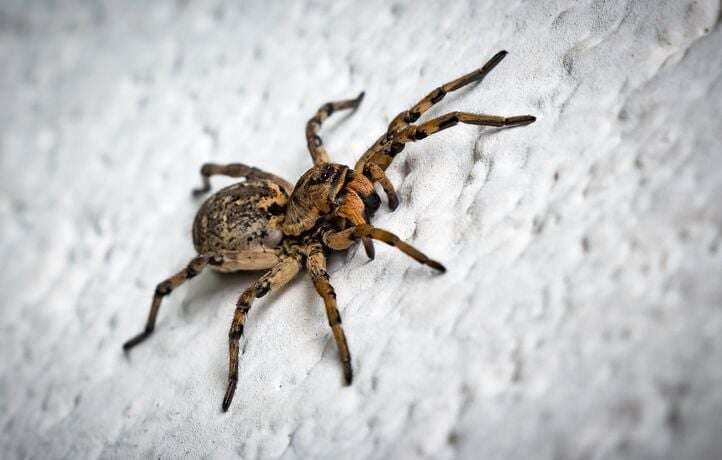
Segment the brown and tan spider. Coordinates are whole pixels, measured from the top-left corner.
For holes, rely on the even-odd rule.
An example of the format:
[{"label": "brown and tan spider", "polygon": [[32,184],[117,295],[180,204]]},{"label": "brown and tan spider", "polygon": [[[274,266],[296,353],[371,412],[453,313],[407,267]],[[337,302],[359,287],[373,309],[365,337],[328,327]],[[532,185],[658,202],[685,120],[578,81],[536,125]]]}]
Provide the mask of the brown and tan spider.
[{"label": "brown and tan spider", "polygon": [[314,165],[294,185],[276,175],[242,164],[204,164],[201,169],[202,187],[193,191],[196,196],[211,190],[209,176],[220,175],[245,178],[245,181],[226,187],[209,197],[202,205],[194,220],[192,235],[197,254],[184,269],[157,285],[144,331],[126,342],[122,347],[127,351],[147,338],[153,331],[162,298],[187,280],[194,277],[208,266],[222,272],[270,269],[240,295],[229,332],[229,373],[227,390],[222,405],[223,412],[227,410],[233,398],[238,377],[239,341],[253,300],[285,285],[304,267],[309,272],[316,290],[323,299],[329,323],[338,348],[346,385],[352,382],[351,359],[336,303],[336,296],[326,269],[326,252],[347,250],[356,240],[361,240],[369,258],[374,258],[373,238],[397,248],[417,261],[444,273],[445,267],[389,232],[372,226],[368,222],[381,203],[373,184],[378,182],[388,198],[388,206],[392,211],[399,205],[398,195],[384,172],[396,155],[403,150],[406,143],[416,141],[460,123],[499,127],[519,126],[535,122],[535,117],[528,115],[507,117],[459,112],[452,112],[422,123],[414,124],[424,112],[450,92],[482,79],[508,54],[503,50],[489,60],[483,67],[435,89],[411,108],[398,114],[390,123],[387,130],[360,158],[353,169],[331,162],[318,133],[323,121],[336,111],[356,108],[361,103],[364,93],[353,99],[323,104],[306,125],[307,142]]}]

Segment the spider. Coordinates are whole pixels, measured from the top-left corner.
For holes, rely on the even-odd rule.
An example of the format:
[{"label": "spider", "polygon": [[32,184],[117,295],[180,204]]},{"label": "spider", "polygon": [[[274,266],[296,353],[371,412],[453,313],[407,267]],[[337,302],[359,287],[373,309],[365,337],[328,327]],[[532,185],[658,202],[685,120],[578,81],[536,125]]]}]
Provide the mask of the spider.
[{"label": "spider", "polygon": [[393,118],[386,131],[360,158],[353,169],[342,164],[332,163],[318,133],[324,120],[337,111],[357,109],[364,96],[363,92],[353,99],[331,102],[322,105],[306,125],[307,143],[314,165],[293,185],[279,176],[242,164],[204,164],[201,169],[202,186],[192,191],[195,197],[210,191],[210,177],[216,175],[246,179],[213,194],[202,204],[194,220],[192,231],[193,244],[198,254],[180,271],[156,286],[145,328],[122,346],[126,352],[149,337],[153,331],[162,299],[183,283],[209,267],[221,272],[269,269],[241,294],[237,302],[229,333],[229,372],[227,388],[221,409],[227,412],[234,395],[238,379],[239,344],[248,313],[254,300],[284,286],[298,274],[302,267],[308,271],[316,291],[324,301],[327,317],[337,346],[346,384],[350,385],[353,377],[350,354],[337,306],[336,296],[326,269],[326,255],[331,251],[344,251],[360,239],[369,258],[374,259],[373,240],[378,240],[398,249],[418,262],[443,273],[445,267],[388,231],[373,226],[368,223],[382,203],[373,186],[377,182],[387,197],[388,206],[393,212],[400,200],[384,171],[409,142],[414,142],[460,123],[485,126],[506,127],[525,125],[536,121],[531,115],[504,117],[455,111],[415,125],[421,115],[451,92],[483,79],[508,53],[502,50],[480,68],[433,90],[412,107]]}]

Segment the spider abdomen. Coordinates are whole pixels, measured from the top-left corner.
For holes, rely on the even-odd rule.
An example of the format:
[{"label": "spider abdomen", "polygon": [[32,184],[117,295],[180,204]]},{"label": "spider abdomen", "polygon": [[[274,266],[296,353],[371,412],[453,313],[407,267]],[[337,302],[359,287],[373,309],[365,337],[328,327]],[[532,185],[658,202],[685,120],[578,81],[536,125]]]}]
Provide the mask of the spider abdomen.
[{"label": "spider abdomen", "polygon": [[224,263],[216,268],[221,271],[231,271],[269,268],[278,261],[278,247],[282,238],[281,226],[284,218],[288,197],[287,193],[278,185],[268,180],[254,180],[234,184],[222,189],[209,197],[201,206],[194,220],[192,235],[195,248],[201,254],[224,254]]}]

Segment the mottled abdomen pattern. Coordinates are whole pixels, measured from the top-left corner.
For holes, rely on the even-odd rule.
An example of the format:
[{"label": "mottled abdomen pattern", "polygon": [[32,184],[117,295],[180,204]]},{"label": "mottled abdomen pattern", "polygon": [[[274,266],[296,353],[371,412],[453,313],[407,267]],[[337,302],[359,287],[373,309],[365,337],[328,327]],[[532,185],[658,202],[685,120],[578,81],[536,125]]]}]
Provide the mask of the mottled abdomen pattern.
[{"label": "mottled abdomen pattern", "polygon": [[222,189],[208,198],[201,207],[194,221],[193,228],[193,240],[196,250],[201,254],[219,254],[224,256],[224,263],[216,268],[221,271],[270,268],[278,261],[278,247],[282,237],[281,229],[288,200],[288,194],[276,183],[266,180],[253,180],[232,185]]}]

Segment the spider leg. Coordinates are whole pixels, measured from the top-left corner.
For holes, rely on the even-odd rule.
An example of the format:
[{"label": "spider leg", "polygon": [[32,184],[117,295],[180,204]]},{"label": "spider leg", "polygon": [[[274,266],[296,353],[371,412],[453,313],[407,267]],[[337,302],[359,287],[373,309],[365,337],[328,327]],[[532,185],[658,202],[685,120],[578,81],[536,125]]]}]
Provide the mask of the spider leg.
[{"label": "spider leg", "polygon": [[509,52],[502,50],[494,55],[489,61],[480,68],[462,76],[437,88],[432,91],[411,108],[397,115],[390,123],[388,131],[394,132],[416,121],[420,116],[434,105],[439,102],[449,93],[459,89],[474,82],[481,81]]},{"label": "spider leg", "polygon": [[222,262],[222,256],[210,255],[201,255],[192,259],[185,268],[157,285],[153,297],[146,325],[143,331],[124,343],[123,348],[126,352],[149,337],[154,329],[158,312],[163,298],[176,288],[189,279],[194,277],[200,273],[208,264],[220,265]]},{"label": "spider leg", "polygon": [[[348,219],[353,225],[366,224],[366,217],[363,215],[365,207],[362,200],[356,191],[352,190],[348,190],[344,202],[336,211],[337,216]],[[375,249],[370,238],[366,237],[362,237],[362,243],[368,258],[373,260],[375,257]]]},{"label": "spider leg", "polygon": [[386,133],[379,138],[364,154],[357,162],[354,169],[358,172],[366,173],[365,166],[369,163],[375,163],[384,171],[391,162],[396,152],[392,154],[385,152],[391,145],[393,134],[415,122],[425,112],[435,104],[441,101],[448,93],[459,89],[474,82],[479,82],[509,53],[501,51],[496,54],[480,68],[436,88],[409,109],[398,114],[390,123]]},{"label": "spider leg", "polygon": [[509,127],[526,125],[534,122],[536,118],[530,115],[515,116],[509,117],[461,112],[451,112],[418,125],[410,125],[398,132],[394,137],[394,145],[400,144],[403,149],[403,144],[423,139],[442,130],[455,126],[459,122],[466,124],[499,127]]},{"label": "spider leg", "polygon": [[323,299],[327,316],[338,350],[343,370],[345,383],[349,386],[352,382],[353,376],[351,362],[351,358],[340,315],[337,308],[336,294],[333,287],[329,281],[329,276],[326,270],[326,260],[321,244],[314,244],[308,248],[306,263],[306,267],[312,279],[315,288],[317,292]]},{"label": "spider leg", "polygon": [[505,117],[490,115],[454,111],[418,125],[411,124],[392,134],[385,143],[379,144],[369,157],[368,164],[362,166],[366,175],[370,175],[371,165],[375,164],[383,171],[390,164],[394,157],[404,149],[406,143],[422,139],[441,130],[454,126],[458,123],[486,126],[501,127],[510,127],[526,125],[534,122],[536,117],[528,115]]},{"label": "spider leg", "polygon": [[356,238],[369,237],[395,247],[420,263],[428,266],[442,272],[446,272],[446,268],[440,263],[430,258],[423,253],[407,243],[403,241],[396,235],[388,231],[374,227],[368,224],[362,224],[337,232],[331,231],[323,234],[323,242],[332,249],[337,250],[343,250],[349,248]]},{"label": "spider leg", "polygon": [[362,92],[354,99],[345,100],[333,102],[329,102],[321,106],[313,117],[307,121],[306,132],[307,144],[313,161],[315,165],[331,162],[329,156],[318,133],[324,120],[336,111],[341,110],[358,108],[364,96],[364,92]]},{"label": "spider leg", "polygon": [[227,412],[234,395],[238,378],[239,346],[239,342],[242,335],[247,314],[251,307],[254,298],[259,298],[267,294],[272,289],[277,289],[282,287],[295,277],[301,267],[298,258],[291,256],[286,256],[242,293],[237,303],[229,333],[229,370],[228,385],[222,405],[222,411]]},{"label": "spider leg", "polygon": [[290,195],[294,186],[284,179],[280,177],[257,168],[248,166],[241,163],[222,164],[206,163],[202,165],[200,172],[202,181],[202,186],[192,190],[193,196],[198,196],[210,191],[210,177],[214,175],[221,175],[231,177],[243,177],[249,180],[256,179],[264,179],[269,180],[279,185]]},{"label": "spider leg", "polygon": [[378,182],[380,184],[386,195],[388,200],[388,205],[391,211],[395,210],[398,206],[399,202],[398,196],[393,185],[386,175],[383,169],[374,163],[369,163],[366,168],[366,170],[372,183]]}]

